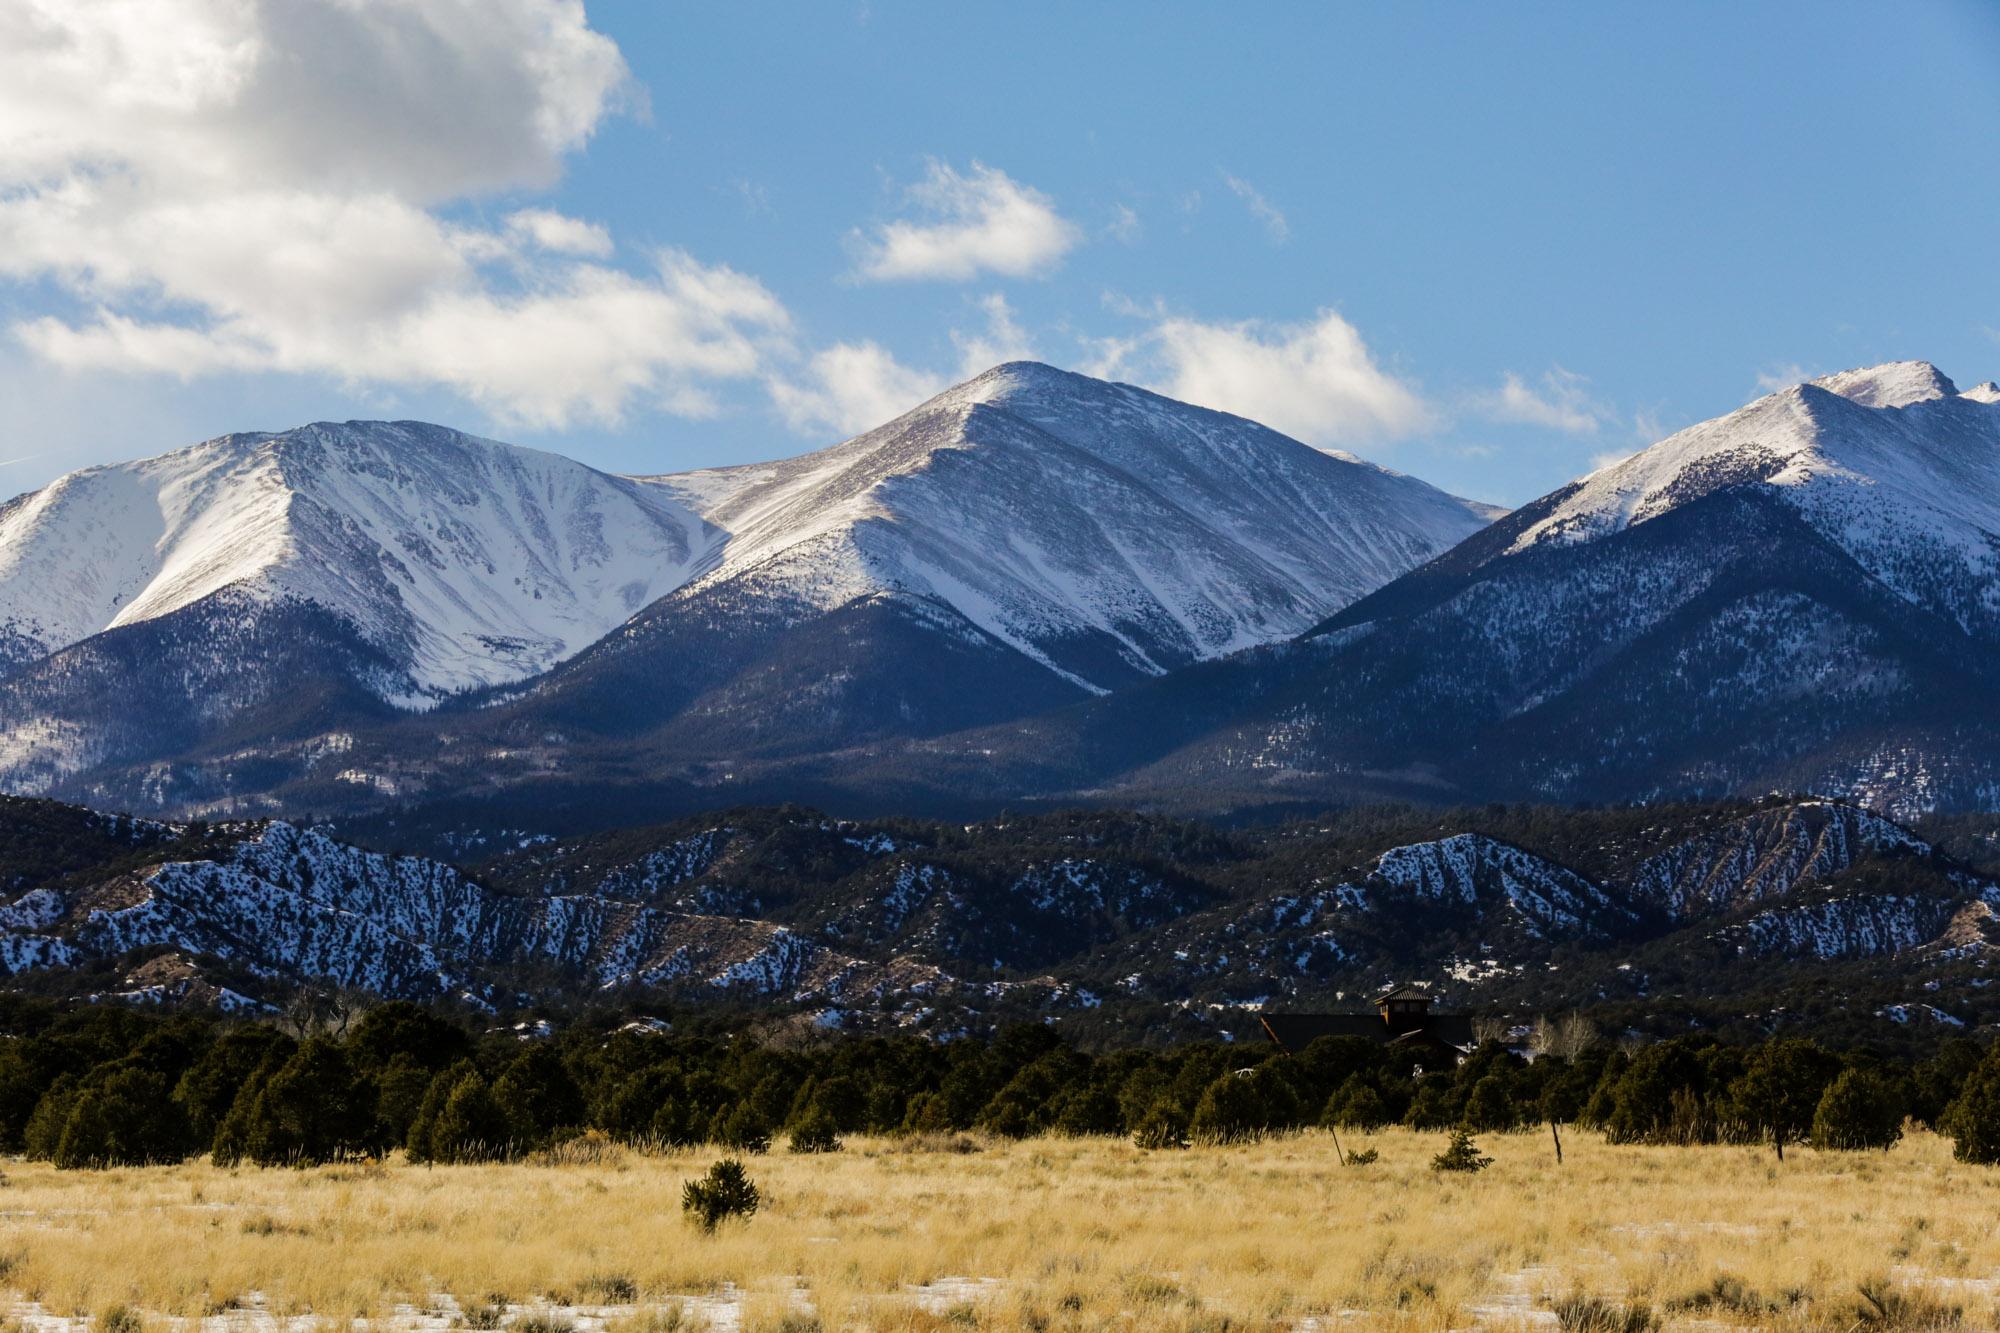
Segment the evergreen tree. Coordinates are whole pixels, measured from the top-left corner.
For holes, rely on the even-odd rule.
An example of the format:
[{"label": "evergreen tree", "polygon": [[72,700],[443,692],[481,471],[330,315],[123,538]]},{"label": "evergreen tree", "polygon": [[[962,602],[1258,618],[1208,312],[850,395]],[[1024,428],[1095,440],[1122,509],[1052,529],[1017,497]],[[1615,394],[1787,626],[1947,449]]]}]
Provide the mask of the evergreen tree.
[{"label": "evergreen tree", "polygon": [[295,1041],[264,1024],[246,1024],[223,1033],[181,1076],[172,1095],[181,1106],[191,1135],[198,1144],[209,1144],[243,1086],[274,1053],[285,1059],[296,1049]]},{"label": "evergreen tree", "polygon": [[684,1182],[683,1212],[697,1223],[704,1232],[714,1232],[723,1221],[733,1217],[747,1218],[756,1212],[761,1202],[760,1191],[750,1179],[740,1161],[730,1158],[717,1162],[704,1177]]},{"label": "evergreen tree", "polygon": [[1984,1165],[2000,1165],[2000,1042],[1989,1047],[1983,1059],[1965,1078],[1958,1095],[1941,1118],[1941,1129],[1954,1140],[1954,1154],[1959,1161]]},{"label": "evergreen tree", "polygon": [[840,1151],[842,1146],[831,1114],[815,1106],[794,1124],[789,1137],[788,1150],[795,1154],[814,1154]]},{"label": "evergreen tree", "polygon": [[23,1129],[24,1154],[29,1160],[52,1161],[59,1149],[64,1132],[81,1093],[75,1075],[63,1074],[51,1084],[32,1109]]},{"label": "evergreen tree", "polygon": [[411,1127],[423,1106],[424,1099],[435,1076],[407,1052],[399,1052],[372,1075],[374,1112],[370,1148],[380,1154],[397,1145],[408,1145]]},{"label": "evergreen tree", "polygon": [[1838,1060],[1811,1041],[1782,1038],[1771,1040],[1755,1050],[1747,1060],[1742,1074],[1730,1088],[1730,1105],[1739,1122],[1773,1144],[1781,1162],[1786,1142],[1802,1141],[1810,1132],[1821,1098],[1838,1071]]},{"label": "evergreen tree", "polygon": [[1189,1120],[1171,1097],[1163,1096],[1140,1117],[1133,1134],[1134,1146],[1147,1151],[1178,1149],[1189,1146]]},{"label": "evergreen tree", "polygon": [[315,1037],[308,1040],[261,1082],[246,1109],[240,1130],[242,1152],[259,1165],[313,1165],[334,1160],[362,1146],[372,1130],[372,1110],[357,1093],[357,1081],[341,1047],[327,1037]]},{"label": "evergreen tree", "polygon": [[945,1133],[955,1128],[947,1099],[938,1092],[923,1092],[910,1099],[902,1127],[907,1133]]},{"label": "evergreen tree", "polygon": [[719,1109],[711,1122],[707,1137],[709,1141],[723,1147],[754,1154],[766,1153],[770,1145],[770,1128],[750,1103],[744,1102]]},{"label": "evergreen tree", "polygon": [[511,1154],[510,1123],[483,1076],[475,1069],[465,1070],[448,1088],[427,1128],[426,1147],[430,1161],[461,1163],[502,1160]]},{"label": "evergreen tree", "polygon": [[523,1148],[539,1147],[550,1141],[558,1131],[582,1126],[585,1119],[584,1095],[557,1050],[550,1044],[533,1044],[506,1067],[493,1086],[493,1095],[508,1119],[510,1140]]},{"label": "evergreen tree", "polygon": [[1093,1082],[1082,1086],[1071,1088],[1059,1097],[1053,1110],[1052,1128],[1057,1133],[1074,1137],[1120,1134],[1125,1126],[1117,1094],[1106,1084]]},{"label": "evergreen tree", "polygon": [[71,1169],[180,1162],[188,1153],[188,1127],[181,1106],[170,1097],[168,1080],[160,1073],[121,1061],[120,1065],[88,1080],[74,1099],[50,1159],[57,1168]]},{"label": "evergreen tree", "polygon": [[1519,1113],[1507,1079],[1500,1073],[1492,1072],[1479,1079],[1472,1087],[1466,1103],[1464,1121],[1467,1127],[1476,1131],[1506,1131],[1515,1128],[1519,1120]]},{"label": "evergreen tree", "polygon": [[1389,1123],[1391,1117],[1382,1095],[1371,1082],[1357,1074],[1350,1077],[1328,1101],[1321,1119],[1322,1127],[1372,1132]]},{"label": "evergreen tree", "polygon": [[1847,1068],[1828,1085],[1818,1104],[1811,1128],[1811,1141],[1816,1148],[1841,1150],[1888,1149],[1901,1138],[1904,1110],[1899,1090],[1891,1080],[1873,1069]]},{"label": "evergreen tree", "polygon": [[1266,1126],[1265,1110],[1255,1080],[1243,1072],[1230,1072],[1216,1079],[1205,1090],[1189,1124],[1189,1134],[1195,1141],[1219,1144],[1249,1142],[1261,1138]]},{"label": "evergreen tree", "polygon": [[1492,1164],[1493,1158],[1481,1154],[1468,1129],[1460,1127],[1451,1130],[1447,1148],[1433,1159],[1431,1164],[1433,1171],[1472,1173],[1480,1172]]}]

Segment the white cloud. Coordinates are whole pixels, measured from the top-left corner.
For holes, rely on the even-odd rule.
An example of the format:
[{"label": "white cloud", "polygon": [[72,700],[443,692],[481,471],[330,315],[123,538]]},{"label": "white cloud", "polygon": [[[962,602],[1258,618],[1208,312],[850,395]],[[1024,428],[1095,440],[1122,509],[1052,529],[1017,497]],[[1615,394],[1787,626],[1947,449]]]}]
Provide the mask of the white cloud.
[{"label": "white cloud", "polygon": [[1773,366],[1758,374],[1756,381],[1758,389],[1766,394],[1779,392],[1810,380],[1814,375],[1799,364],[1794,362]]},{"label": "white cloud", "polygon": [[1138,212],[1127,204],[1114,205],[1112,220],[1105,228],[1105,234],[1125,245],[1138,241],[1143,229],[1142,221]]},{"label": "white cloud", "polygon": [[1289,325],[1253,320],[1218,324],[1163,313],[1149,329],[1131,338],[1098,340],[1090,373],[1128,379],[1181,400],[1245,416],[1312,444],[1328,446],[1405,436],[1434,424],[1435,415],[1415,389],[1379,366],[1358,331],[1334,311],[1323,310],[1311,321]]},{"label": "white cloud", "polygon": [[609,258],[615,249],[612,239],[605,227],[544,209],[523,209],[510,214],[506,221],[509,234],[552,253],[597,258]]},{"label": "white cloud", "polygon": [[63,367],[197,376],[226,371],[286,371],[405,386],[448,386],[505,420],[552,427],[582,417],[614,420],[637,401],[683,412],[713,411],[716,381],[757,377],[790,336],[785,308],[754,279],[668,251],[632,271],[602,263],[614,250],[604,228],[542,208],[512,211],[497,229],[453,222],[440,208],[490,191],[545,188],[629,89],[617,46],[588,26],[579,0],[348,0],[335,4],[258,4],[248,0],[13,0],[0,6],[0,278],[52,283],[75,307],[14,324],[13,333],[38,356]]},{"label": "white cloud", "polygon": [[993,292],[977,302],[987,318],[986,328],[976,334],[954,329],[951,335],[960,352],[962,374],[969,378],[995,366],[1010,361],[1035,359],[1038,354],[1031,338],[1018,322],[1009,303],[1003,294]]},{"label": "white cloud", "polygon": [[976,161],[964,175],[943,162],[931,161],[924,179],[905,192],[926,220],[899,219],[878,227],[872,237],[854,234],[861,255],[857,276],[870,280],[969,279],[984,271],[1019,277],[1047,272],[1082,239],[1078,228],[1061,216],[1048,196]]},{"label": "white cloud", "polygon": [[888,351],[872,341],[837,343],[812,355],[800,379],[771,378],[767,383],[773,402],[792,428],[806,434],[829,430],[845,435],[857,434],[896,418],[947,386],[941,377],[900,364]]},{"label": "white cloud", "polygon": [[1222,176],[1229,189],[1239,197],[1254,217],[1262,223],[1273,242],[1282,245],[1290,239],[1290,226],[1286,215],[1249,182],[1224,171]]},{"label": "white cloud", "polygon": [[1493,420],[1545,427],[1573,434],[1596,434],[1610,414],[1607,408],[1590,395],[1588,378],[1556,365],[1543,375],[1539,386],[1531,385],[1515,372],[1506,372],[1500,389],[1473,396],[1474,408]]}]

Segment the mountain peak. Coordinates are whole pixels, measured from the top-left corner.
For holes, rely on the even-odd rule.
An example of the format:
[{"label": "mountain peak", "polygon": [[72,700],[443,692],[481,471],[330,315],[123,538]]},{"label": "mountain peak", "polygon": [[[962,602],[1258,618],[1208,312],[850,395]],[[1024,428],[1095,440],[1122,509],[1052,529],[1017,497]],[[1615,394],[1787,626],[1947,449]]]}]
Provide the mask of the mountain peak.
[{"label": "mountain peak", "polygon": [[0,649],[15,658],[53,653],[100,632],[170,615],[230,588],[263,603],[308,601],[345,620],[405,673],[394,697],[417,703],[454,690],[520,679],[571,655],[689,576],[705,557],[714,533],[669,494],[551,455],[419,422],[354,421],[227,435],[153,458],[74,472],[0,510]]},{"label": "mountain peak", "polygon": [[1931,363],[1920,360],[1906,360],[1847,370],[1813,379],[1811,384],[1863,406],[1873,408],[1901,408],[1914,403],[1959,396],[1955,384]]}]

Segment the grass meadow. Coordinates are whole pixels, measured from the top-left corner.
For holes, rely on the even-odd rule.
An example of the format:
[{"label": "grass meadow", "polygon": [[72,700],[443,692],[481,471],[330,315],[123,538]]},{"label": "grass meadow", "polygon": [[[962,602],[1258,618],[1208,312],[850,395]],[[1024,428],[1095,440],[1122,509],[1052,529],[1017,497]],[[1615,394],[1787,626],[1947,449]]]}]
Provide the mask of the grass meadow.
[{"label": "grass meadow", "polygon": [[720,1155],[713,1151],[646,1154],[609,1146],[510,1165],[420,1167],[394,1160],[298,1170],[183,1166],[64,1172],[36,1163],[8,1162],[0,1192],[0,1255],[17,1325],[75,1328],[85,1318],[108,1333],[187,1327],[319,1327],[360,1317],[404,1327],[519,1327],[523,1333],[663,1333],[670,1329],[1310,1329],[1991,1328],[2000,1323],[2000,1170],[1957,1164],[1946,1141],[1918,1131],[1886,1154],[1735,1148],[1614,1147],[1576,1132],[1559,1167],[1545,1132],[1482,1138],[1495,1164],[1477,1175],[1436,1174],[1429,1165],[1445,1136],[1393,1130],[1342,1144],[1380,1154],[1368,1165],[1339,1165],[1332,1138],[1317,1130],[1246,1145],[1146,1152],[1114,1139],[851,1138],[838,1154],[749,1158],[765,1202],[755,1216],[706,1235],[682,1217],[680,1187]]}]

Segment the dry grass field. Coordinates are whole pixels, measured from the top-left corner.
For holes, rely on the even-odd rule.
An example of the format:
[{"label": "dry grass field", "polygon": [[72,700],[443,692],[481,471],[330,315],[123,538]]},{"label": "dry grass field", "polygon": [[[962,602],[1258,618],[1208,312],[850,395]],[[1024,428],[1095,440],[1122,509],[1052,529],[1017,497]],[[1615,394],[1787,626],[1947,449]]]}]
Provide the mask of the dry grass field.
[{"label": "dry grass field", "polygon": [[1994,1328],[2000,1288],[2000,1171],[1955,1164],[1946,1142],[1918,1132],[1888,1154],[1791,1152],[1783,1164],[1750,1148],[1620,1148],[1574,1133],[1559,1168],[1544,1134],[1485,1138],[1495,1164],[1481,1175],[1437,1175],[1428,1167],[1444,1136],[1392,1131],[1344,1145],[1378,1149],[1374,1164],[1339,1166],[1331,1139],[1318,1131],[1252,1145],[1148,1153],[1112,1140],[851,1141],[838,1155],[751,1158],[766,1203],[753,1219],[704,1235],[681,1217],[680,1186],[718,1154],[643,1155],[611,1149],[597,1162],[422,1168],[395,1161],[294,1171],[189,1166],[71,1173],[11,1162],[0,1190],[0,1263],[20,1301],[11,1318],[47,1329],[89,1316],[119,1333],[206,1316],[208,1328],[313,1325],[365,1316],[404,1326],[523,1324],[528,1333],[570,1326],[661,1333],[670,1328],[831,1329],[1698,1328]]}]

